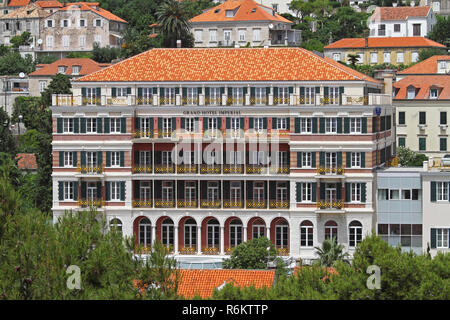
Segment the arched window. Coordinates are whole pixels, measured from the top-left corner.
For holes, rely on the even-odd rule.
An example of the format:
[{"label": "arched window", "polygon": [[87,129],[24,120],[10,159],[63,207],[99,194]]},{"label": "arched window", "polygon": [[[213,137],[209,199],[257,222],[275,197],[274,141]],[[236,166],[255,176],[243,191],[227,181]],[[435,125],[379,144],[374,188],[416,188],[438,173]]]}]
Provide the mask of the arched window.
[{"label": "arched window", "polygon": [[147,218],[142,218],[139,222],[139,244],[144,246],[145,247],[150,246],[152,242],[151,235],[151,223],[149,219]]},{"label": "arched window", "polygon": [[190,218],[185,221],[184,226],[184,247],[194,248],[196,247],[197,229],[197,225],[194,219]]},{"label": "arched window", "polygon": [[351,247],[355,247],[362,239],[362,224],[358,221],[352,221],[349,225],[349,246]]},{"label": "arched window", "polygon": [[325,223],[325,240],[332,239],[334,239],[337,243],[338,237],[338,226],[336,222],[332,220],[330,220]]},{"label": "arched window", "polygon": [[210,248],[215,248],[219,249],[220,239],[219,231],[220,227],[219,223],[216,219],[212,219],[207,222],[207,247]]},{"label": "arched window", "polygon": [[265,236],[266,234],[265,224],[263,220],[262,219],[258,219],[254,221],[252,225],[252,238],[254,239]]},{"label": "arched window", "polygon": [[122,234],[122,224],[121,220],[115,218],[110,221],[110,230],[115,230]]},{"label": "arched window", "polygon": [[232,248],[238,245],[242,242],[242,224],[240,220],[238,219],[234,219],[230,222],[229,226],[230,238],[229,242],[230,248]]},{"label": "arched window", "polygon": [[288,222],[284,220],[280,222],[275,226],[275,244],[276,248],[288,248],[288,241],[289,227]]},{"label": "arched window", "polygon": [[162,227],[161,234],[162,244],[166,246],[174,245],[174,225],[173,221],[169,218],[166,218],[162,223]]},{"label": "arched window", "polygon": [[313,224],[310,220],[306,220],[301,223],[300,228],[300,241],[301,247],[312,247],[313,245]]}]

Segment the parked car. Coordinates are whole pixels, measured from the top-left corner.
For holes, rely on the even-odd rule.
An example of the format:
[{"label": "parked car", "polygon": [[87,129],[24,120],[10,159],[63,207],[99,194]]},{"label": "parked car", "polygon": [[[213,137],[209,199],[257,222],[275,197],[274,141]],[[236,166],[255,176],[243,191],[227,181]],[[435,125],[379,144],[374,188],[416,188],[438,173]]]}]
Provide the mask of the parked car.
[{"label": "parked car", "polygon": [[444,166],[450,166],[450,154],[448,154],[444,155],[441,159],[441,165]]}]

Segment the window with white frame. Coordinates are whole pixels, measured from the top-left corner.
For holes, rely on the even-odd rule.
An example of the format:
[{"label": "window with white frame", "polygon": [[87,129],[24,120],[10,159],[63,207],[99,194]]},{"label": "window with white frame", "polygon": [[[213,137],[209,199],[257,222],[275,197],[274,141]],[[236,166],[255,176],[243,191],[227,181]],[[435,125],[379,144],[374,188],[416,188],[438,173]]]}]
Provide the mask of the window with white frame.
[{"label": "window with white frame", "polygon": [[412,62],[418,62],[419,57],[419,53],[417,51],[413,51],[415,52],[412,52]]},{"label": "window with white frame", "polygon": [[351,155],[351,167],[361,167],[361,153],[359,152],[352,152]]},{"label": "window with white frame", "polygon": [[289,103],[289,88],[287,87],[279,87],[278,90],[278,104],[280,104],[285,105]]},{"label": "window with white frame", "polygon": [[64,184],[64,200],[73,200],[74,198],[74,183],[70,181],[65,181]]},{"label": "window with white frame", "polygon": [[110,182],[110,198],[112,201],[117,200],[115,201],[120,200],[120,182],[116,181],[112,182]]},{"label": "window with white frame", "polygon": [[239,105],[243,104],[244,100],[243,87],[234,87],[232,88],[232,92],[233,104],[235,105]]},{"label": "window with white frame", "polygon": [[256,87],[255,90],[255,104],[259,105],[260,104],[266,104],[266,88],[264,87]]},{"label": "window with white frame", "polygon": [[70,19],[62,19],[60,22],[60,26],[63,27],[70,27],[71,23]]},{"label": "window with white frame", "polygon": [[47,81],[39,81],[39,86],[41,94],[43,92],[44,92],[47,86]]},{"label": "window with white frame", "polygon": [[111,167],[120,167],[120,152],[118,151],[112,151],[111,154]]},{"label": "window with white frame", "polygon": [[360,222],[356,221],[352,221],[349,225],[349,247],[356,247],[357,244],[362,241],[362,225]]},{"label": "window with white frame", "polygon": [[436,88],[430,88],[430,99],[437,99],[438,97],[438,89]]},{"label": "window with white frame", "polygon": [[351,202],[361,202],[361,183],[351,183]]},{"label": "window with white frame", "polygon": [[194,33],[196,43],[197,42],[202,42],[202,31],[200,28],[199,30],[195,30]]},{"label": "window with white frame", "polygon": [[257,132],[262,132],[264,128],[264,119],[261,117],[256,117],[258,118],[254,118],[254,130]]},{"label": "window with white frame", "polygon": [[215,29],[211,29],[213,30],[209,30],[210,38],[210,42],[217,42],[217,30]]},{"label": "window with white frame", "polygon": [[300,228],[301,233],[300,236],[300,243],[301,247],[312,247],[313,245],[313,225],[311,221],[307,220],[301,223]]},{"label": "window with white frame", "polygon": [[73,118],[63,118],[63,133],[73,133]]},{"label": "window with white frame", "polygon": [[325,240],[330,240],[334,239],[337,243],[338,227],[338,226],[336,222],[332,220],[330,220],[325,223]]},{"label": "window with white frame", "polygon": [[195,130],[195,118],[186,118],[185,123],[185,127],[186,131],[193,133]]},{"label": "window with white frame", "polygon": [[62,36],[62,41],[63,47],[67,49],[68,47],[69,49],[70,43],[70,37],[69,35],[66,35]]},{"label": "window with white frame", "polygon": [[341,59],[341,54],[339,53],[333,53],[333,60],[338,61],[342,60]]},{"label": "window with white frame", "polygon": [[340,96],[340,91],[339,87],[329,87],[329,99],[328,103],[331,104],[339,104],[340,100],[339,98]]},{"label": "window with white frame", "polygon": [[53,48],[53,38],[54,40],[53,36],[48,35],[47,37],[46,35],[46,46],[49,48]]},{"label": "window with white frame", "polygon": [[190,105],[197,105],[198,103],[198,88],[194,87],[188,87],[187,90],[187,104]]},{"label": "window with white frame", "polygon": [[73,152],[64,152],[63,157],[64,155],[64,167],[72,167],[74,166],[73,161]]},{"label": "window with white frame", "polygon": [[95,118],[86,118],[86,133],[97,133],[97,119]]},{"label": "window with white frame", "polygon": [[337,118],[331,117],[329,118],[325,118],[325,133],[337,133]]},{"label": "window with white frame", "polygon": [[238,131],[240,128],[240,119],[238,118],[231,118],[231,129],[235,131]]},{"label": "window with white frame", "polygon": [[48,28],[50,28],[54,27],[54,21],[52,20],[46,20],[45,26]]},{"label": "window with white frame", "polygon": [[81,27],[86,27],[87,25],[87,20],[85,19],[79,19],[78,22],[78,26]]},{"label": "window with white frame", "polygon": [[100,35],[95,35],[94,38],[94,42],[98,44],[97,45],[101,46],[102,42],[102,36]]},{"label": "window with white frame", "polygon": [[229,43],[231,40],[232,34],[232,30],[228,29],[226,30],[224,30],[224,39],[225,43]]},{"label": "window with white frame", "polygon": [[110,133],[121,133],[121,118],[110,118]]},{"label": "window with white frame", "polygon": [[85,47],[86,45],[86,36],[84,35],[80,35],[79,38],[79,47]]},{"label": "window with white frame", "polygon": [[358,58],[357,62],[361,64],[363,63],[363,59],[364,57],[363,53],[357,53]]},{"label": "window with white frame", "polygon": [[170,118],[163,118],[163,128],[162,126],[164,136],[168,137],[171,133],[172,127],[172,119]]},{"label": "window with white frame", "polygon": [[308,105],[314,105],[315,103],[315,87],[305,87],[305,99],[304,103]]},{"label": "window with white frame", "polygon": [[312,183],[302,183],[301,186],[302,190],[301,191],[302,198],[302,202],[311,202],[312,200]]},{"label": "window with white frame", "polygon": [[404,63],[404,53],[402,52],[397,52],[397,63]]},{"label": "window with white frame", "polygon": [[253,29],[253,41],[261,41],[261,29]]},{"label": "window with white frame", "polygon": [[440,201],[447,201],[449,200],[448,196],[449,196],[448,184],[450,183],[446,182],[438,182],[436,183],[437,193],[437,200]]},{"label": "window with white frame", "polygon": [[287,128],[287,118],[277,118],[277,126],[276,126],[278,130],[286,130]]},{"label": "window with white frame", "polygon": [[100,19],[95,19],[94,22],[94,26],[97,27],[101,27],[102,25],[102,20]]},{"label": "window with white frame", "polygon": [[74,65],[73,67],[72,65],[72,75],[79,75],[81,70],[81,66]]},{"label": "window with white frame", "polygon": [[312,118],[300,118],[300,133],[312,133]]},{"label": "window with white frame", "polygon": [[416,88],[412,86],[409,86],[407,89],[407,99],[415,99],[416,92]]},{"label": "window with white frame", "polygon": [[391,61],[391,53],[389,52],[384,52],[383,58],[383,62],[386,63],[390,63]]},{"label": "window with white frame", "polygon": [[173,185],[172,181],[163,181],[162,184],[162,200],[164,201],[168,201],[173,200]]},{"label": "window with white frame", "polygon": [[65,74],[68,67],[66,66],[58,66],[58,73]]},{"label": "window with white frame", "polygon": [[361,125],[362,119],[360,118],[350,118],[350,133],[361,133]]},{"label": "window with white frame", "polygon": [[302,167],[312,167],[312,152],[303,152],[302,155]]},{"label": "window with white frame", "polygon": [[370,57],[370,62],[373,63],[377,63],[378,57],[378,53],[376,52],[371,52]]},{"label": "window with white frame", "polygon": [[436,229],[436,247],[439,248],[449,248],[449,243],[448,245],[449,237],[449,233],[448,235],[449,229],[444,228],[446,229],[438,228],[440,229]]},{"label": "window with white frame", "polygon": [[221,103],[221,96],[220,87],[210,87],[209,90],[209,104],[212,105],[220,105]]},{"label": "window with white frame", "polygon": [[259,201],[265,201],[264,182],[254,182],[253,191],[253,196],[254,200]]},{"label": "window with white frame", "polygon": [[246,29],[239,29],[238,32],[239,41],[245,41],[245,39]]},{"label": "window with white frame", "polygon": [[[139,151],[139,164],[142,166],[148,167],[146,166],[151,166],[152,162],[152,160],[151,151]],[[120,159],[119,160],[120,162]]]}]

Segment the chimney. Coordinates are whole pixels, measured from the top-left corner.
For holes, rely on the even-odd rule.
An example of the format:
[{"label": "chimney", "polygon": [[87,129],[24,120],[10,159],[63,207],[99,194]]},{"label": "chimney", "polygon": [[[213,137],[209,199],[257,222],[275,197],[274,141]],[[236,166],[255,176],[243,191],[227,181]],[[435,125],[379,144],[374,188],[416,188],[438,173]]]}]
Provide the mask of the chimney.
[{"label": "chimney", "polygon": [[395,70],[387,69],[386,69],[382,71],[380,76],[384,84],[384,86],[383,93],[392,96],[393,92],[393,82],[395,75]]},{"label": "chimney", "polygon": [[393,2],[392,5],[393,7],[397,7],[398,4]]},{"label": "chimney", "polygon": [[414,7],[415,5],[415,1],[411,1],[411,7]]},{"label": "chimney", "polygon": [[177,40],[177,48],[181,48],[182,46],[182,41],[181,40]]},{"label": "chimney", "polygon": [[367,37],[363,38],[365,39],[365,48],[368,48],[368,38]]}]

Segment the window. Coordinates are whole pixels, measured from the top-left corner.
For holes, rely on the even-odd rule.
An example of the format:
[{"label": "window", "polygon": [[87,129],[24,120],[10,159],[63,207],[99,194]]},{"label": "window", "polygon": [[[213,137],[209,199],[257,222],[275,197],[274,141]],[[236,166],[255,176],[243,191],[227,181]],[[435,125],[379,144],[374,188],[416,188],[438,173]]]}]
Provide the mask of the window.
[{"label": "window", "polygon": [[361,118],[350,118],[350,133],[361,133],[361,122],[362,122]]},{"label": "window", "polygon": [[175,88],[171,87],[168,87],[164,88],[164,104],[169,105],[174,105],[175,103]]},{"label": "window", "polygon": [[44,92],[47,86],[47,81],[39,81],[39,86],[41,94],[43,92]]},{"label": "window", "polygon": [[202,30],[196,30],[194,31],[195,37],[195,41],[198,42],[202,42]]},{"label": "window", "polygon": [[259,132],[260,134],[264,129],[264,118],[258,117],[259,118],[254,118],[254,127],[255,131]]},{"label": "window", "polygon": [[303,152],[302,155],[302,167],[312,167],[312,152]]},{"label": "window", "polygon": [[95,118],[86,118],[86,133],[97,133],[97,119]]},{"label": "window", "polygon": [[363,63],[363,57],[364,57],[363,53],[357,53],[358,58],[357,62],[361,64]]},{"label": "window", "polygon": [[94,22],[94,26],[96,27],[100,27],[102,26],[102,22],[101,19],[95,19]]},{"label": "window", "polygon": [[404,61],[404,53],[402,52],[397,52],[397,63],[403,63]]},{"label": "window", "polygon": [[405,125],[405,112],[403,111],[404,112],[399,112],[399,125]]},{"label": "window", "polygon": [[72,167],[74,166],[73,161],[73,152],[64,152],[63,157],[64,155],[64,167]]},{"label": "window", "polygon": [[378,200],[389,200],[389,194],[388,189],[378,189]]},{"label": "window", "polygon": [[63,118],[63,133],[73,133],[73,118]]},{"label": "window", "polygon": [[169,218],[167,218],[163,221],[161,230],[162,236],[162,244],[168,247],[173,246],[174,242],[174,226],[173,221]]},{"label": "window", "polygon": [[397,189],[392,189],[390,190],[389,191],[389,199],[392,200],[397,200],[401,199],[399,197],[399,190]]},{"label": "window", "polygon": [[79,46],[81,47],[85,47],[86,45],[86,36],[84,35],[80,35],[79,38]]},{"label": "window", "polygon": [[370,58],[371,56],[371,63],[377,63],[378,57],[378,53],[376,52],[371,52]]},{"label": "window", "polygon": [[121,133],[121,118],[110,118],[110,133]]},{"label": "window", "polygon": [[386,34],[386,25],[384,24],[380,24],[378,27],[378,36],[385,36]]},{"label": "window", "polygon": [[448,182],[438,182],[436,183],[437,193],[437,201],[447,201],[449,200],[448,195],[449,197],[448,190]]},{"label": "window", "polygon": [[272,8],[273,8],[275,12],[278,12],[278,4],[272,4]]},{"label": "window", "polygon": [[162,200],[164,201],[168,201],[173,200],[173,185],[171,181],[163,181],[162,184]]},{"label": "window", "polygon": [[90,168],[97,167],[97,152],[86,152],[87,163],[87,167]]},{"label": "window", "polygon": [[68,181],[64,182],[64,200],[74,200],[74,183],[72,182],[66,182]]},{"label": "window", "polygon": [[220,226],[219,222],[215,219],[212,219],[208,221],[207,226],[207,247],[210,248],[218,248],[220,244],[220,237],[219,232]]},{"label": "window", "polygon": [[361,183],[351,183],[351,202],[361,202],[361,190],[362,186]]},{"label": "window", "polygon": [[311,183],[303,183],[301,184],[302,190],[302,202],[311,202],[312,200],[312,188],[313,184]]},{"label": "window", "polygon": [[351,155],[351,167],[361,167],[361,153],[359,152],[352,152]]},{"label": "window", "polygon": [[70,20],[66,19],[62,19],[60,23],[61,23],[61,27],[70,27]]},{"label": "window", "polygon": [[443,137],[441,138],[440,139],[440,151],[447,151],[447,138]]},{"label": "window", "polygon": [[394,24],[394,32],[400,32],[401,30],[401,25],[399,24]]},{"label": "window", "polygon": [[234,10],[226,10],[226,17],[234,17]]},{"label": "window", "polygon": [[31,22],[26,22],[26,29],[28,32],[31,31]]},{"label": "window", "polygon": [[72,75],[79,75],[81,68],[81,66],[72,66]]},{"label": "window", "polygon": [[[139,164],[142,166],[150,166],[152,163],[151,155],[151,151],[139,151]],[[116,160],[115,164],[118,165],[120,160],[119,157],[116,157],[117,160]],[[113,161],[111,161],[111,164],[113,164]],[[111,155],[113,153],[112,151]],[[142,187],[142,184],[141,185]]]},{"label": "window", "polygon": [[342,60],[341,59],[341,54],[339,53],[333,53],[333,60],[338,61]]},{"label": "window", "polygon": [[110,153],[111,155],[111,167],[120,167],[120,152],[118,151],[114,151]]},{"label": "window", "polygon": [[426,112],[419,112],[419,124],[424,124],[422,125],[426,124]]},{"label": "window", "polygon": [[86,19],[80,19],[79,22],[79,27],[86,27],[87,26]]},{"label": "window", "polygon": [[46,44],[48,48],[52,48],[53,46],[53,36],[46,36]]},{"label": "window", "polygon": [[120,232],[118,233],[122,233],[122,224],[121,220],[115,218],[110,221],[110,230],[114,230]]},{"label": "window", "polygon": [[[287,188],[287,183],[285,182],[277,182],[276,185],[276,200],[282,202],[287,200],[288,199]],[[282,165],[283,167],[283,164]]]},{"label": "window", "polygon": [[311,221],[307,220],[301,223],[300,232],[300,243],[301,247],[312,247],[313,245],[313,225]]},{"label": "window", "polygon": [[419,200],[420,194],[420,190],[418,189],[412,189],[412,198],[410,199],[415,200]]},{"label": "window", "polygon": [[229,227],[230,233],[230,242],[229,244],[231,248],[232,248],[242,243],[242,225],[241,221],[237,219],[233,219],[230,223]]},{"label": "window", "polygon": [[406,138],[404,137],[399,137],[398,140],[398,146],[401,147],[405,147],[406,145]]},{"label": "window", "polygon": [[338,226],[336,222],[332,220],[325,222],[325,240],[329,240],[334,239],[337,243],[338,237],[337,238],[338,233]]},{"label": "window", "polygon": [[259,105],[264,104],[266,104],[266,88],[262,87],[256,87],[255,90],[255,104]]},{"label": "window", "polygon": [[245,37],[246,31],[245,29],[239,29],[238,32],[239,41],[245,41]]},{"label": "window", "polygon": [[360,222],[356,221],[352,221],[349,225],[349,246],[352,247],[356,247],[356,246],[362,239],[362,226]]},{"label": "window", "polygon": [[409,189],[403,189],[401,192],[402,196],[401,200],[411,200],[411,190]]},{"label": "window", "polygon": [[238,131],[240,128],[240,119],[238,118],[231,118],[231,130],[236,131]]},{"label": "window", "polygon": [[191,218],[188,218],[184,224],[184,247],[191,248],[195,248],[196,246],[197,230],[197,226],[195,220]]},{"label": "window", "polygon": [[209,104],[212,105],[220,105],[222,100],[221,96],[221,92],[219,87],[210,87],[209,90]]},{"label": "window", "polygon": [[101,46],[102,42],[102,36],[100,35],[95,35],[94,38],[94,42],[98,44],[97,45]]},{"label": "window", "polygon": [[151,235],[151,223],[149,219],[148,218],[144,218],[139,221],[139,244],[145,247],[150,246],[152,242]]},{"label": "window", "polygon": [[431,88],[430,91],[430,99],[437,99],[438,97],[438,89],[436,88]]},{"label": "window", "polygon": [[110,182],[110,198],[112,201],[116,200],[120,200],[120,187],[121,183],[117,181],[113,182]]},{"label": "window", "polygon": [[314,105],[315,103],[315,87],[305,87],[305,99],[304,103],[308,105]]},{"label": "window", "polygon": [[439,248],[449,248],[449,243],[448,245],[449,237],[449,229],[436,229],[436,238],[437,236],[436,243],[437,244],[436,247]]},{"label": "window", "polygon": [[440,124],[445,125],[447,124],[447,112],[443,111],[444,112],[440,112]]},{"label": "window", "polygon": [[412,52],[412,62],[418,62],[419,57],[419,53],[416,51],[414,52]]},{"label": "window", "polygon": [[383,59],[384,57],[383,62],[386,63],[390,63],[391,61],[391,53],[389,52],[384,52]]},{"label": "window", "polygon": [[436,1],[432,3],[433,11],[435,12],[439,12],[440,10],[440,2]]},{"label": "window", "polygon": [[312,118],[300,118],[300,133],[312,133]]},{"label": "window", "polygon": [[289,88],[287,87],[279,87],[278,90],[278,104],[282,104],[284,105],[288,104],[289,100]]},{"label": "window", "polygon": [[253,192],[253,196],[254,200],[259,201],[263,201],[265,200],[264,189],[264,182],[256,182],[254,183]]},{"label": "window", "polygon": [[217,30],[213,29],[215,30],[211,30],[209,31],[210,35],[210,42],[216,42],[217,40]]},{"label": "window", "polygon": [[288,246],[288,237],[289,227],[286,221],[284,221],[279,224],[275,226],[275,244],[276,248],[287,248]]},{"label": "window", "polygon": [[419,150],[422,151],[426,151],[426,138],[424,137],[419,137]]},{"label": "window", "polygon": [[415,99],[416,89],[415,87],[411,86],[407,88],[407,99]]},{"label": "window", "polygon": [[67,69],[67,66],[58,66],[58,73],[65,74]]},{"label": "window", "polygon": [[264,221],[262,219],[258,219],[256,220],[255,220],[252,226],[252,238],[254,239],[265,236],[266,232]]},{"label": "window", "polygon": [[277,118],[277,124],[276,128],[279,130],[287,130],[287,118]]},{"label": "window", "polygon": [[325,118],[325,133],[337,133],[337,118]]},{"label": "window", "polygon": [[261,35],[260,37],[261,29],[253,29],[253,41],[261,41]]},{"label": "window", "polygon": [[339,87],[328,87],[329,93],[328,99],[329,98],[328,104],[339,104],[340,100],[339,98],[340,96]]},{"label": "window", "polygon": [[191,133],[195,132],[195,118],[186,118],[185,123],[185,127],[186,131],[191,132]]},{"label": "window", "polygon": [[420,38],[421,34],[421,24],[413,24],[413,36],[419,36]]},{"label": "window", "polygon": [[227,45],[228,44],[231,42],[232,30],[224,30],[224,41]]}]

